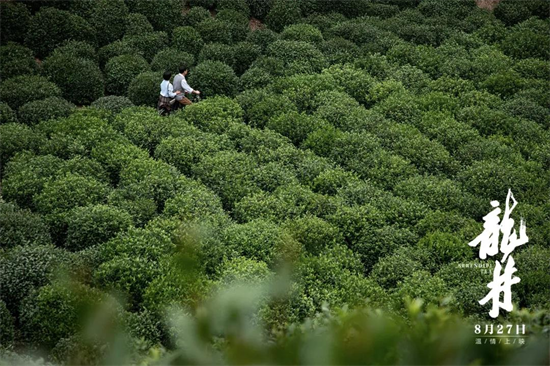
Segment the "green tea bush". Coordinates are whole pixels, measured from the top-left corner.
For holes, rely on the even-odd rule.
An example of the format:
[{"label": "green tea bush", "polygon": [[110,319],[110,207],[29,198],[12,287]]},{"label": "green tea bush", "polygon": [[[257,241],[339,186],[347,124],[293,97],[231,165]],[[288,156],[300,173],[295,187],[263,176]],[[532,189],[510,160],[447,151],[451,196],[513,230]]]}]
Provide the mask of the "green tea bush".
[{"label": "green tea bush", "polygon": [[320,72],[326,65],[326,60],[322,53],[314,46],[309,43],[300,41],[292,41],[278,40],[269,45],[267,51],[268,55],[280,59],[285,63],[286,73],[291,76],[294,73],[313,73]]},{"label": "green tea bush", "polygon": [[222,206],[220,198],[207,188],[198,186],[188,189],[172,198],[168,199],[165,204],[163,214],[170,217],[174,217],[182,221],[186,221],[207,220],[212,217],[220,217],[225,215]]},{"label": "green tea bush", "polygon": [[464,167],[462,171],[458,173],[457,180],[462,183],[467,190],[476,195],[491,200],[497,200],[504,201],[508,189],[511,189],[517,199],[521,200],[522,195],[527,193],[527,190],[534,187],[537,183],[523,165],[515,165],[499,159],[488,160],[476,161],[470,166]]},{"label": "green tea bush", "polygon": [[127,54],[125,55],[115,56],[108,61],[105,67],[105,88],[108,93],[118,95],[126,95],[128,87],[129,80],[132,80],[137,74],[150,70],[149,64],[147,62],[144,58],[138,55],[133,55]]},{"label": "green tea bush", "polygon": [[539,59],[533,58],[526,58],[519,61],[514,65],[514,69],[524,78],[544,79],[547,78],[550,73],[550,62]]},{"label": "green tea bush", "polygon": [[6,44],[11,41],[22,43],[26,34],[30,20],[31,14],[26,4],[18,2],[2,2],[0,5],[0,32],[1,34],[0,39],[2,44]]},{"label": "green tea bush", "polygon": [[290,298],[291,304],[290,312],[298,319],[303,319],[321,311],[324,303],[334,309],[340,308],[346,305],[353,307],[366,302],[378,307],[385,302],[387,296],[378,284],[362,276],[361,263],[356,255],[350,250],[342,246],[336,246],[327,250],[319,256],[308,256],[301,261],[299,267],[298,292],[296,298]]},{"label": "green tea bush", "polygon": [[247,2],[247,0],[217,0],[217,3],[216,8],[219,10],[234,10],[239,12],[243,14],[248,18],[250,15],[250,8]]},{"label": "green tea bush", "polygon": [[290,236],[289,236],[277,225],[265,220],[256,220],[243,224],[235,224],[230,226],[225,229],[222,235],[222,244],[224,248],[224,257],[231,259],[241,256],[246,258],[264,262],[273,267],[279,258],[276,258],[285,252],[284,251],[297,245]]},{"label": "green tea bush", "polygon": [[64,176],[59,177],[51,182],[46,182],[41,193],[34,197],[34,201],[38,212],[45,214],[51,214],[67,212],[75,207],[98,203],[105,201],[110,188],[104,183],[92,178],[70,173],[68,173]]},{"label": "green tea bush", "polygon": [[473,140],[479,137],[478,131],[464,123],[459,122],[454,119],[449,117],[445,113],[431,112],[427,112],[418,123],[418,128],[427,136],[438,141],[447,148],[451,152],[455,151],[463,144]]},{"label": "green tea bush", "polygon": [[9,203],[0,203],[0,234],[0,247],[6,249],[17,246],[34,245],[42,245],[49,244],[51,241],[47,226],[39,215],[32,213],[28,210],[24,209],[20,209],[17,205]]},{"label": "green tea bush", "polygon": [[296,104],[299,111],[312,112],[317,105],[317,103],[314,97],[323,91],[340,91],[341,87],[335,84],[335,81],[333,77],[327,74],[322,74],[320,75],[297,75],[289,77],[277,79],[270,87],[270,90],[277,91],[283,94]]},{"label": "green tea bush", "polygon": [[507,36],[502,42],[502,49],[506,54],[518,59],[533,57],[542,59],[543,60],[548,60],[550,56],[548,49],[550,42],[547,35],[550,35],[550,27],[542,19],[532,18],[513,27],[509,32]]},{"label": "green tea bush", "polygon": [[246,0],[249,6],[251,16],[256,18],[260,20],[264,20],[270,9],[272,5],[273,0]]},{"label": "green tea bush", "polygon": [[106,45],[122,37],[126,31],[127,19],[129,13],[125,2],[122,0],[111,1],[107,0],[100,0],[95,3],[90,19],[90,23],[95,29],[97,33],[97,39],[99,46]]},{"label": "green tea bush", "polygon": [[319,48],[323,53],[325,57],[330,65],[336,64],[340,64],[351,63],[359,57],[360,53],[359,47],[354,43],[350,41],[340,37],[333,37],[319,44]]},{"label": "green tea bush", "polygon": [[65,243],[65,247],[70,250],[75,251],[81,250],[96,245],[104,243],[115,236],[120,232],[125,230],[132,226],[132,217],[126,212],[120,209],[105,205],[100,204],[73,208],[67,218],[67,237]]},{"label": "green tea bush", "polygon": [[144,198],[148,198],[154,200],[159,210],[163,209],[164,202],[175,195],[178,189],[180,173],[172,166],[162,162],[151,159],[136,159],[123,166],[120,175],[119,188],[127,189],[134,192]]},{"label": "green tea bush", "polygon": [[281,32],[285,27],[294,23],[298,23],[300,19],[301,15],[300,7],[298,1],[292,0],[273,0],[273,3],[267,14],[266,19],[266,23],[269,28],[277,32]]},{"label": "green tea bush", "polygon": [[219,61],[205,61],[195,67],[190,74],[189,79],[190,85],[199,90],[207,96],[223,95],[231,97],[235,96],[237,92],[237,87],[238,79],[231,67]]},{"label": "green tea bush", "polygon": [[162,50],[156,54],[151,63],[151,69],[154,71],[164,72],[162,71],[168,70],[174,75],[179,73],[179,65],[185,65],[189,67],[193,66],[195,63],[195,59],[193,55],[187,52],[177,51],[179,50],[171,48],[167,48]]},{"label": "green tea bush", "polygon": [[251,67],[242,74],[239,79],[239,90],[244,91],[255,89],[259,89],[264,87],[269,84],[272,80],[272,76],[266,71],[258,67]]},{"label": "green tea bush", "polygon": [[323,71],[323,74],[333,78],[336,85],[360,103],[363,104],[368,104],[368,95],[374,83],[374,80],[367,72],[348,65],[334,65]]},{"label": "green tea bush", "polygon": [[92,310],[105,296],[98,290],[79,283],[74,283],[70,287],[59,284],[46,285],[26,300],[22,307],[21,319],[23,338],[31,345],[51,348],[60,340],[76,333],[82,327],[82,320],[91,315]]},{"label": "green tea bush", "polygon": [[448,300],[444,299],[450,295],[450,291],[444,281],[436,275],[432,275],[427,271],[422,270],[414,272],[411,276],[404,279],[404,280],[398,287],[397,293],[400,300],[407,298],[414,299],[418,298],[423,300],[423,306],[434,305],[438,305]]},{"label": "green tea bush", "polygon": [[302,41],[311,43],[317,45],[324,41],[323,36],[320,30],[311,24],[302,23],[290,25],[284,28],[279,37],[283,40],[298,41]]},{"label": "green tea bush", "polygon": [[404,247],[398,249],[393,253],[382,258],[374,266],[371,275],[373,279],[383,287],[389,289],[397,287],[401,281],[403,281],[413,273],[423,269],[424,267],[421,261],[418,257],[419,253],[414,249],[410,247]]},{"label": "green tea bush", "polygon": [[62,98],[56,97],[52,97],[41,100],[30,102],[22,106],[19,110],[19,121],[28,125],[33,125],[46,120],[69,116],[72,112],[75,106],[71,103]]},{"label": "green tea bush", "polygon": [[509,70],[503,72],[495,73],[491,75],[486,79],[482,82],[481,87],[492,93],[497,95],[504,99],[510,97],[522,89],[526,86],[526,80],[520,77],[518,73],[513,70]]},{"label": "green tea bush", "polygon": [[550,282],[550,277],[545,269],[545,262],[544,258],[548,255],[548,249],[541,246],[532,246],[513,256],[518,268],[525,268],[524,272],[521,277],[522,284],[518,284],[517,291],[521,299],[520,303],[529,306],[545,308],[545,299],[548,295],[548,285]]},{"label": "green tea bush", "polygon": [[221,62],[233,67],[235,62],[235,52],[233,47],[225,44],[217,43],[209,43],[204,46],[199,53],[198,62],[201,63],[208,60]]},{"label": "green tea bush", "polygon": [[65,55],[92,60],[96,63],[98,62],[98,58],[95,47],[87,42],[79,41],[69,41],[71,40],[63,42],[65,43],[62,46],[58,47],[52,52],[51,56]]},{"label": "green tea bush", "polygon": [[96,31],[84,18],[66,11],[57,9],[52,7],[43,7],[36,13],[33,16],[26,31],[25,44],[32,49],[37,57],[42,58],[47,56],[60,44],[69,39],[88,42],[91,44],[96,44]]},{"label": "green tea bush", "polygon": [[230,25],[226,22],[215,18],[210,18],[204,20],[198,24],[197,24],[195,28],[198,32],[205,43],[218,43],[229,44],[233,43]]},{"label": "green tea bush", "polygon": [[312,215],[308,215],[303,217],[291,220],[288,220],[282,224],[283,229],[289,233],[293,238],[303,245],[304,249],[309,253],[316,255],[322,253],[326,248],[330,248],[343,243],[343,237],[338,228],[337,227],[322,219]]},{"label": "green tea bush", "polygon": [[196,7],[192,7],[183,17],[183,22],[185,26],[195,27],[198,24],[202,21],[211,17],[211,15],[209,11],[202,7],[198,6]]},{"label": "green tea bush", "polygon": [[547,4],[541,1],[526,1],[518,2],[510,0],[502,0],[495,9],[495,16],[507,25],[513,25],[526,20],[536,13],[536,11],[542,8],[543,14],[547,13]]},{"label": "green tea bush", "polygon": [[[63,163],[62,159],[49,155],[36,156],[27,150],[16,155],[6,164],[5,171],[3,178],[3,197],[10,201],[16,202],[20,207],[29,208],[34,208],[32,201],[32,197],[40,192],[47,181],[57,174]],[[21,136],[20,130],[15,132]]]},{"label": "green tea bush", "polygon": [[188,26],[184,27],[179,27],[175,29],[172,34],[172,47],[173,47],[181,51],[189,53],[197,57],[204,44],[204,42],[199,32],[195,28]]},{"label": "green tea bush", "polygon": [[254,127],[264,127],[271,118],[283,113],[297,111],[296,106],[286,95],[259,89],[257,90],[248,90],[238,95],[237,100],[243,109],[245,122]]},{"label": "green tea bush", "polygon": [[7,308],[5,303],[1,299],[0,302],[0,349],[6,350],[12,348],[14,343],[14,335],[15,331],[14,324],[14,319],[10,312]]},{"label": "green tea bush", "polygon": [[126,26],[124,36],[131,36],[140,35],[146,33],[150,33],[154,31],[153,27],[145,15],[138,13],[130,13],[127,17]]},{"label": "green tea bush", "polygon": [[224,136],[196,132],[192,134],[190,133],[183,137],[169,137],[162,140],[155,150],[155,157],[175,166],[181,172],[186,175],[192,174],[192,167],[200,162],[203,157],[225,149],[230,149],[231,145]]},{"label": "green tea bush", "polygon": [[18,246],[7,252],[0,260],[0,286],[1,292],[0,299],[4,301],[7,307],[12,314],[16,316],[20,313],[19,308],[21,303],[28,295],[37,290],[51,281],[62,267],[71,263],[71,259],[69,253],[61,249],[48,245],[30,245],[28,246]]},{"label": "green tea bush", "polygon": [[130,100],[134,105],[139,106],[141,105],[150,107],[155,106],[158,101],[160,89],[160,85],[162,81],[162,76],[160,72],[142,72],[132,78],[132,80],[128,86],[127,95]]},{"label": "green tea bush", "polygon": [[461,237],[454,234],[436,231],[427,235],[418,241],[418,246],[424,248],[430,252],[436,263],[440,265],[453,262],[467,261],[473,257],[472,251],[470,247],[464,245],[464,243]]},{"label": "green tea bush", "polygon": [[283,135],[289,138],[295,145],[299,145],[307,138],[308,134],[312,132],[316,129],[324,126],[325,121],[315,117],[293,111],[294,112],[281,113],[269,119],[266,127]]},{"label": "green tea bush", "polygon": [[100,97],[104,96],[104,83],[103,76],[100,69],[93,61],[68,55],[61,54],[54,56],[48,57],[43,63],[44,74],[58,86],[60,87],[64,98],[76,104],[89,104]]},{"label": "green tea bush", "polygon": [[541,106],[535,102],[527,98],[523,97],[518,97],[509,100],[502,106],[502,110],[503,110],[509,115],[532,120],[538,123],[543,127],[550,127],[550,114],[547,109]]},{"label": "green tea bush", "polygon": [[134,105],[129,98],[122,96],[115,96],[114,95],[110,96],[102,97],[94,101],[90,107],[102,110],[106,110],[110,112],[114,115],[120,113],[123,109],[128,108],[134,106]]},{"label": "green tea bush", "polygon": [[188,3],[191,8],[200,7],[206,10],[212,8],[216,4],[217,0],[189,0]]},{"label": "green tea bush", "polygon": [[0,102],[0,124],[13,123],[17,122],[17,118],[16,114],[6,103],[2,102]]},{"label": "green tea bush", "polygon": [[255,67],[260,68],[264,70],[273,76],[283,76],[286,72],[285,68],[285,64],[282,60],[275,57],[261,55],[252,63],[251,68]]},{"label": "green tea bush", "polygon": [[237,75],[241,75],[248,70],[250,66],[260,55],[261,51],[260,47],[249,42],[239,42],[233,46],[234,56],[234,63],[233,67]]},{"label": "green tea bush", "polygon": [[210,156],[203,158],[200,163],[192,168],[194,175],[198,178],[218,195],[226,208],[232,207],[237,201],[248,195],[260,191],[255,182],[255,173],[256,163],[249,155],[242,153],[230,151],[222,151]]},{"label": "green tea bush", "polygon": [[18,152],[25,150],[34,151],[38,151],[39,147],[45,142],[45,137],[41,134],[33,130],[29,126],[19,123],[8,123],[0,125],[0,130],[2,138],[0,142],[0,158],[2,163],[0,166],[3,169],[6,163]]},{"label": "green tea bush", "polygon": [[102,47],[97,51],[100,67],[104,70],[105,66],[109,60],[117,56],[126,55],[136,55],[143,56],[143,53],[133,45],[131,45],[127,42],[121,40],[117,40],[117,41]]},{"label": "green tea bush", "polygon": [[173,252],[174,246],[168,234],[161,230],[133,229],[120,235],[103,245],[101,253],[104,261],[94,273],[94,281],[102,288],[112,291],[117,291],[121,294],[129,296],[128,301],[129,307],[135,309],[141,302],[148,286],[154,278],[162,274],[164,269],[159,264],[160,260]]},{"label": "green tea bush", "polygon": [[11,42],[0,47],[0,56],[3,60],[0,64],[0,74],[3,80],[16,76],[32,74],[36,73],[38,67],[32,51],[25,47]]},{"label": "green tea bush", "polygon": [[26,103],[32,101],[44,99],[48,97],[60,97],[62,93],[59,87],[55,84],[51,82],[45,77],[36,75],[38,76],[19,76],[4,80],[0,85],[0,95],[2,95],[3,102],[7,103],[13,110],[17,109]]},{"label": "green tea bush", "polygon": [[223,266],[219,271],[219,278],[218,282],[220,287],[242,283],[253,285],[269,279],[272,275],[272,273],[265,262],[246,258],[244,257],[236,257],[235,259],[229,260],[223,262]]},{"label": "green tea bush", "polygon": [[226,133],[231,126],[242,122],[243,114],[243,110],[237,102],[227,97],[220,96],[216,96],[187,107],[183,113],[184,120],[206,132],[212,132],[218,134]]},{"label": "green tea bush", "polygon": [[234,42],[243,41],[247,38],[247,35],[249,31],[249,21],[248,16],[238,11],[229,9],[218,10],[218,12],[216,15],[216,19],[225,22],[228,26],[232,41]]},{"label": "green tea bush", "polygon": [[261,48],[261,52],[264,54],[268,46],[279,38],[279,35],[275,32],[271,30],[266,28],[267,29],[260,29],[254,30],[249,33],[247,37],[247,41],[257,45]]},{"label": "green tea bush", "polygon": [[128,44],[132,48],[139,50],[140,52],[147,61],[147,62],[151,62],[155,55],[161,50],[168,47],[168,37],[167,33],[163,32],[152,32],[138,35],[130,36],[126,36],[121,40]]},{"label": "green tea bush", "polygon": [[181,24],[184,4],[183,2],[176,0],[169,0],[158,3],[152,2],[148,0],[135,0],[128,3],[129,10],[133,13],[140,13],[145,15],[156,31],[157,30],[164,31],[169,33],[176,27]]},{"label": "green tea bush", "polygon": [[[340,13],[334,11],[327,13],[313,13],[309,15],[304,19],[306,23],[313,25],[320,30],[325,34],[328,30],[336,24],[346,21],[348,19]],[[302,12],[305,12],[302,7]],[[313,4],[318,3],[314,1]],[[306,2],[302,2],[303,5]]]}]

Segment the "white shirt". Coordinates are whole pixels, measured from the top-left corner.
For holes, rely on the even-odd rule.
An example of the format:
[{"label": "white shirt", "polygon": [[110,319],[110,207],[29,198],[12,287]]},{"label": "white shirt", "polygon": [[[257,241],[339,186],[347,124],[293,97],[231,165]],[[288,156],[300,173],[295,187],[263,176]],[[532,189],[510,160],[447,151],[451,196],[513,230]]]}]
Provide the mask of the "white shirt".
[{"label": "white shirt", "polygon": [[190,94],[191,93],[195,90],[191,88],[187,82],[185,76],[182,75],[182,79],[181,84],[182,87],[185,92]]},{"label": "white shirt", "polygon": [[160,85],[160,95],[164,97],[170,97],[172,98],[176,96],[176,93],[173,92],[173,85],[167,80],[163,80]]}]

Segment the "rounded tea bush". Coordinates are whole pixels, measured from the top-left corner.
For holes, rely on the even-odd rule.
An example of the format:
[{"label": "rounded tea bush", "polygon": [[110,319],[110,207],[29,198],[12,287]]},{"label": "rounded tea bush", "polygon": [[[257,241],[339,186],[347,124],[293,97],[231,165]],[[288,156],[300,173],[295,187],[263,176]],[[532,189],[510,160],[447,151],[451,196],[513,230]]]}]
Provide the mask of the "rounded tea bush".
[{"label": "rounded tea bush", "polygon": [[128,9],[124,1],[125,0],[99,0],[95,2],[90,19],[90,23],[95,29],[97,33],[97,40],[100,47],[121,38],[124,34],[126,29],[128,13]]},{"label": "rounded tea bush", "polygon": [[150,33],[144,33],[139,35],[129,36],[125,36],[122,40],[123,42],[128,44],[131,47],[136,49],[140,51],[141,55],[148,61],[146,62],[151,62],[154,56],[161,50],[168,46],[168,37],[167,33],[163,32],[152,32]]},{"label": "rounded tea bush", "polygon": [[261,52],[264,53],[268,46],[279,38],[279,35],[275,32],[271,30],[266,28],[267,29],[260,29],[252,31],[249,33],[246,40],[251,43],[258,45],[261,49]]},{"label": "rounded tea bush", "polygon": [[120,95],[126,95],[129,81],[134,79],[135,76],[142,72],[149,71],[150,69],[149,65],[143,57],[138,55],[123,55],[114,57],[108,61],[105,67],[105,81],[106,91],[111,94]]},{"label": "rounded tea bush", "polygon": [[92,44],[96,44],[96,31],[86,20],[79,16],[69,12],[51,7],[43,7],[31,18],[25,39],[25,44],[34,51],[37,57],[42,58],[47,56],[60,44],[69,39],[88,42]]},{"label": "rounded tea bush", "polygon": [[183,17],[183,22],[185,26],[195,27],[198,24],[202,21],[211,17],[210,12],[206,9],[202,7],[198,6],[196,7],[192,7]]},{"label": "rounded tea bush", "polygon": [[86,42],[82,41],[74,41],[66,41],[62,46],[58,47],[52,52],[51,56],[56,56],[62,54],[75,57],[88,59],[93,61],[97,63],[98,59],[95,48],[94,46]]},{"label": "rounded tea bush", "polygon": [[180,51],[176,49],[170,48],[162,50],[156,54],[151,63],[151,69],[154,71],[164,72],[166,70],[170,71],[174,75],[179,73],[179,66],[184,65],[190,67],[194,65],[195,59],[193,55],[187,52]]},{"label": "rounded tea bush", "polygon": [[24,123],[28,125],[33,125],[46,120],[69,116],[75,108],[73,104],[62,98],[56,97],[51,97],[44,99],[27,103],[20,108],[18,113],[20,122]]},{"label": "rounded tea bush", "polygon": [[219,61],[224,63],[232,67],[235,63],[235,51],[233,47],[225,44],[217,43],[209,43],[204,46],[200,52],[198,59],[199,63],[210,60],[213,61]]},{"label": "rounded tea bush", "polygon": [[64,284],[52,284],[43,287],[25,301],[22,307],[21,314],[22,334],[24,339],[32,345],[51,348],[60,340],[76,333],[85,319],[90,316],[92,310],[106,297],[98,290],[76,282],[68,286]]},{"label": "rounded tea bush", "polygon": [[294,0],[274,0],[272,5],[266,17],[266,25],[271,29],[277,32],[281,32],[286,26],[299,22],[301,15],[300,7],[298,1]]},{"label": "rounded tea bush", "polygon": [[140,13],[145,15],[156,31],[157,30],[164,31],[169,33],[182,22],[182,15],[185,2],[177,0],[164,0],[159,2],[147,0],[136,0],[128,2],[129,10],[133,13]]},{"label": "rounded tea bush", "polygon": [[81,207],[78,207],[72,210],[67,219],[67,235],[65,243],[65,247],[70,250],[75,251],[81,250],[95,245],[102,244],[133,225],[133,220],[129,213],[120,209],[110,206],[100,204]]},{"label": "rounded tea bush", "polygon": [[249,21],[248,17],[244,14],[237,11],[228,9],[224,9],[219,11],[216,15],[216,19],[226,22],[228,26],[233,42],[241,41],[245,40],[249,31]]},{"label": "rounded tea bush", "polygon": [[151,24],[147,19],[145,15],[138,13],[130,13],[127,18],[126,28],[124,35],[131,36],[147,33],[153,32],[154,30]]},{"label": "rounded tea bush", "polygon": [[202,21],[195,27],[198,32],[205,43],[218,43],[231,44],[233,41],[230,26],[227,22],[213,18],[209,18]]},{"label": "rounded tea bush", "polygon": [[7,308],[5,303],[0,299],[0,349],[11,349],[13,346],[15,329],[14,326],[14,319],[10,312]]},{"label": "rounded tea bush", "polygon": [[117,96],[111,95],[113,96],[108,96],[102,97],[94,101],[90,106],[97,109],[106,110],[114,114],[120,113],[124,108],[128,108],[134,106],[134,105],[130,99],[124,96]]},{"label": "rounded tea bush", "polygon": [[16,153],[24,150],[37,151],[39,147],[45,143],[45,137],[37,131],[32,130],[29,126],[19,123],[8,123],[0,125],[0,134],[2,137],[0,140],[0,168],[3,168],[4,166]]},{"label": "rounded tea bush", "polygon": [[4,301],[12,314],[19,314],[19,307],[22,300],[32,292],[47,284],[54,276],[56,271],[61,266],[69,263],[69,253],[65,250],[54,247],[50,245],[30,245],[28,246],[18,246],[7,252],[5,256],[0,259],[0,299]]},{"label": "rounded tea bush", "polygon": [[232,97],[236,95],[238,79],[231,67],[219,61],[205,61],[196,66],[191,72],[189,78],[189,83],[192,87],[201,91],[205,96],[224,95]]},{"label": "rounded tea bush", "polygon": [[2,44],[6,44],[11,41],[22,43],[26,34],[31,16],[30,12],[26,4],[19,2],[0,2],[0,40]]},{"label": "rounded tea bush", "polygon": [[99,61],[100,66],[103,70],[109,60],[117,56],[126,55],[138,55],[143,56],[143,53],[135,46],[121,40],[116,41],[100,48],[97,53]]},{"label": "rounded tea bush", "polygon": [[204,44],[204,42],[199,32],[192,27],[188,26],[184,27],[179,27],[175,29],[172,34],[172,47],[173,47],[183,52],[187,52],[197,57]]},{"label": "rounded tea bush", "polygon": [[39,215],[35,214],[28,210],[18,208],[15,204],[9,203],[0,203],[0,234],[0,248],[6,249],[17,246],[50,244],[51,240],[47,226]]},{"label": "rounded tea bush", "polygon": [[32,50],[18,44],[9,42],[7,45],[0,47],[0,57],[2,61],[0,64],[0,75],[4,80],[15,76],[33,74],[37,71],[37,65]]},{"label": "rounded tea bush", "polygon": [[281,32],[280,37],[282,40],[301,41],[307,42],[315,44],[320,44],[324,40],[322,34],[320,30],[314,26],[310,24],[301,23],[299,24],[294,24],[287,27]]},{"label": "rounded tea bush", "polygon": [[272,81],[272,76],[268,72],[263,69],[256,67],[254,67],[249,69],[245,72],[241,76],[239,80],[239,90],[243,91],[255,89],[259,89],[263,88],[267,85]]},{"label": "rounded tea bush", "polygon": [[37,76],[25,76],[27,75],[11,78],[3,81],[0,85],[0,94],[2,97],[3,102],[7,103],[14,110],[31,101],[39,100],[55,96],[60,97],[62,93],[59,87],[54,83],[50,81],[45,77],[36,75]]},{"label": "rounded tea bush", "polygon": [[0,102],[0,124],[10,123],[17,122],[17,118],[16,114],[6,103],[2,102]]},{"label": "rounded tea bush", "polygon": [[128,87],[128,97],[134,105],[138,105],[155,106],[158,100],[160,85],[162,81],[162,75],[157,72],[145,72],[139,74],[133,79]]},{"label": "rounded tea bush", "polygon": [[234,10],[239,12],[243,14],[248,18],[250,15],[250,8],[248,4],[247,0],[218,0],[217,3],[216,8],[221,11],[222,10]]},{"label": "rounded tea bush", "polygon": [[248,42],[240,42],[233,46],[234,58],[234,63],[233,67],[235,71],[239,76],[243,74],[250,66],[260,55],[261,51],[260,47],[252,43]]},{"label": "rounded tea bush", "polygon": [[[268,55],[280,59],[284,62],[286,67],[292,70],[292,66],[300,66],[302,71],[305,73],[316,73],[321,71],[326,65],[326,60],[323,54],[316,47],[309,43],[301,41],[295,41],[279,40],[272,43],[267,50]],[[285,70],[290,74],[293,74],[289,70]]]},{"label": "rounded tea bush", "polygon": [[76,104],[82,105],[90,103],[104,95],[104,83],[103,76],[100,69],[93,61],[77,57],[64,54],[48,57],[43,63],[44,74],[46,75],[61,88],[64,98]]}]

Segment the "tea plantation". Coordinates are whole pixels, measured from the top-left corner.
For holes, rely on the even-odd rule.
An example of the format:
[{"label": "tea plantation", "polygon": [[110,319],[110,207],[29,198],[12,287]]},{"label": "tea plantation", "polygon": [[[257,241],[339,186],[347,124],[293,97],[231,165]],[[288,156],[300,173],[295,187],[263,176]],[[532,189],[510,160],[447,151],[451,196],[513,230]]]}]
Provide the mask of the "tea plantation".
[{"label": "tea plantation", "polygon": [[[404,0],[84,0],[68,1],[1,1],[0,99],[0,364],[502,364],[547,364],[550,321],[550,2],[502,0],[494,10],[481,9],[474,1]],[[526,223],[529,242],[512,252],[521,282],[512,286],[513,312],[500,311],[499,319],[489,318],[490,303],[482,306],[494,270],[462,267],[487,264],[468,243],[483,232],[483,219],[493,208],[489,203],[497,199],[503,208],[509,188],[518,202],[512,218]],[[155,109],[164,70],[177,74],[180,64],[190,65],[189,84],[202,92],[202,100],[163,118]],[[525,346],[474,346],[473,323],[528,324],[529,332]]]}]

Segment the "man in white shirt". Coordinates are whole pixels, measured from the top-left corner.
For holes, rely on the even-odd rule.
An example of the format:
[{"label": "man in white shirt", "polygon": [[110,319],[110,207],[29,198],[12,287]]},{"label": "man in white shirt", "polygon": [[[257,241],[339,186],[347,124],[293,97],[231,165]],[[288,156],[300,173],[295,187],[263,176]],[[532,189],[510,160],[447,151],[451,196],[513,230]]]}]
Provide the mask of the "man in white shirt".
[{"label": "man in white shirt", "polygon": [[179,69],[180,73],[174,77],[174,91],[178,91],[181,93],[175,98],[180,102],[178,103],[185,105],[189,105],[193,103],[184,95],[186,94],[195,94],[199,95],[201,92],[190,87],[186,80],[185,76],[187,76],[188,72],[188,68],[186,65],[182,65]]},{"label": "man in white shirt", "polygon": [[168,71],[165,71],[163,75],[163,80],[160,85],[160,92],[158,104],[158,108],[164,107],[169,109],[175,100],[174,98],[182,93],[179,91],[174,91],[173,85],[169,82],[172,74]]}]

